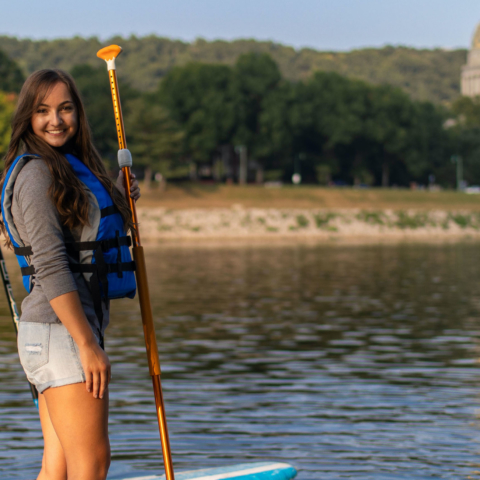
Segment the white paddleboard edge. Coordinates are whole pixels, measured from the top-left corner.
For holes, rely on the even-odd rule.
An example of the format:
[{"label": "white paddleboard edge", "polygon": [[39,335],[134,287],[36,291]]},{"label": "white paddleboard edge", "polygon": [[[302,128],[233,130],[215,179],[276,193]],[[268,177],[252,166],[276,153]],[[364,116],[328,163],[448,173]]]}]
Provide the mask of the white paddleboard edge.
[{"label": "white paddleboard edge", "polygon": [[[178,472],[177,477],[182,480],[187,480],[190,478],[193,480],[225,480],[237,477],[243,477],[276,470],[293,470],[292,474],[289,478],[293,478],[296,474],[294,467],[286,463],[276,462],[277,463],[272,462],[261,466],[253,466],[249,468],[248,464],[239,465],[240,469],[232,471],[229,467],[228,471],[222,473],[208,474],[208,470],[220,470],[218,469],[209,469]],[[161,480],[166,479],[164,475],[160,476],[152,475],[154,476],[131,477],[124,480]],[[197,475],[201,472],[205,472],[205,475],[199,476]]]}]

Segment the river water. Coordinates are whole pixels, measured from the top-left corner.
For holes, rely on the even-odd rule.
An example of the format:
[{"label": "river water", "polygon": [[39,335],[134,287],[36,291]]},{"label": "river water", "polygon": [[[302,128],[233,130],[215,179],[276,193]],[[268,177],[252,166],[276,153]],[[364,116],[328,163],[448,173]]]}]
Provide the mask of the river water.
[{"label": "river water", "polygon": [[[480,478],[480,373],[478,364],[480,327],[480,247],[477,243],[446,245],[315,246],[147,248],[153,305],[163,371],[163,385],[175,467],[177,471],[268,460],[291,462],[299,471],[298,480],[369,479]],[[161,454],[137,302],[122,299],[113,305],[113,320],[105,346],[113,364],[110,428],[113,456],[111,476],[162,473]],[[39,468],[42,446],[40,426],[17,356],[6,300],[0,293],[0,479],[33,479]],[[13,258],[8,258],[18,300],[23,294]]]}]

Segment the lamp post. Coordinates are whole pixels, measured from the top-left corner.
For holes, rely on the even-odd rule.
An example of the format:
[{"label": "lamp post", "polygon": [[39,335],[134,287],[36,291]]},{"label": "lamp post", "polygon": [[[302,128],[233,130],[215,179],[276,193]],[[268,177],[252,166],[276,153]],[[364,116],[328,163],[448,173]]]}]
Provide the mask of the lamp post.
[{"label": "lamp post", "polygon": [[307,157],[304,153],[298,153],[300,154],[294,156],[294,172],[292,176],[292,183],[296,185],[300,184],[302,180],[301,171],[301,163],[299,163]]},{"label": "lamp post", "polygon": [[239,156],[239,184],[244,186],[247,182],[248,170],[248,166],[247,147],[244,145],[239,145],[234,148],[236,152]]},{"label": "lamp post", "polygon": [[463,175],[463,160],[461,156],[459,155],[453,155],[451,158],[452,163],[456,164],[456,177],[457,189],[458,191],[462,191],[464,186]]}]

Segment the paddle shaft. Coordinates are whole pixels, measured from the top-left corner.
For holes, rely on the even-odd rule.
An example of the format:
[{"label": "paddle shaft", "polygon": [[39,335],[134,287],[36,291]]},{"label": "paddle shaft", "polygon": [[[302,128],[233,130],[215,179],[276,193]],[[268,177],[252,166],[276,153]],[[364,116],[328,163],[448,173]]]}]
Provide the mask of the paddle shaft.
[{"label": "paddle shaft", "polygon": [[[8,272],[6,266],[5,260],[1,248],[0,249],[0,266],[1,274],[6,295],[8,301],[9,307],[13,322],[14,326],[15,332],[18,336],[19,316],[17,306],[13,294],[13,290],[9,278]],[[34,404],[38,407],[38,392],[33,384],[29,382],[29,386]]]},{"label": "paddle shaft", "polygon": [[[153,385],[159,429],[161,441],[166,476],[166,480],[174,480],[174,474],[166,418],[160,377],[161,373],[158,350],[152,312],[144,253],[138,228],[138,219],[134,200],[130,195],[131,180],[130,175],[130,167],[123,167],[122,170],[124,175],[126,195],[128,199],[135,229],[132,233],[133,237],[133,254],[136,266],[136,272],[137,288],[141,312],[149,369]],[[117,79],[115,69],[108,69],[118,139],[119,149],[126,149],[127,147]]]}]

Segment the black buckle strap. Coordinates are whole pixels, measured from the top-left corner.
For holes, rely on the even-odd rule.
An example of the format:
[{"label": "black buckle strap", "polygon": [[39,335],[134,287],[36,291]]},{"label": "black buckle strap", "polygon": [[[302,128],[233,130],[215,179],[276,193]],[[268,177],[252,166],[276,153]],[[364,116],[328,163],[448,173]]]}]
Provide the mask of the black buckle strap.
[{"label": "black buckle strap", "polygon": [[100,210],[101,216],[101,218],[118,213],[121,213],[115,205],[111,205]]},{"label": "black buckle strap", "polygon": [[[111,239],[98,241],[76,242],[67,242],[65,243],[67,250],[78,252],[80,251],[95,250],[100,247],[105,251],[114,248],[118,248],[122,246],[130,247],[132,244],[132,240],[130,236],[124,236],[120,237],[117,231],[116,237]],[[14,253],[19,256],[33,256],[32,246],[25,246],[23,247],[14,247]]]},{"label": "black buckle strap", "polygon": [[33,265],[31,265],[27,267],[21,267],[21,270],[22,276],[34,275],[35,274],[35,270]]},{"label": "black buckle strap", "polygon": [[106,240],[97,241],[77,242],[66,242],[67,250],[78,252],[78,251],[95,250],[101,247],[103,251],[108,250],[112,248],[117,248],[122,246],[126,246],[130,247],[132,244],[132,240],[130,236],[123,236],[117,238],[117,237]]},{"label": "black buckle strap", "polygon": [[[106,268],[107,274],[123,272],[136,270],[136,266],[134,261],[129,262],[123,262],[119,264],[105,264]],[[96,264],[69,264],[70,270],[75,273],[95,273],[98,268]],[[36,273],[33,265],[26,267],[21,267],[22,276],[33,275]]]},{"label": "black buckle strap", "polygon": [[[129,271],[136,271],[135,261],[131,261],[129,262],[123,262],[119,264],[106,264],[106,270],[108,274],[113,273],[117,273],[120,271],[124,272]],[[95,273],[98,268],[97,264],[69,264],[71,271],[75,273]]]},{"label": "black buckle strap", "polygon": [[26,246],[22,247],[14,247],[14,253],[19,256],[32,256],[33,254],[32,247],[30,246]]},{"label": "black buckle strap", "polygon": [[[121,240],[120,233],[117,229],[116,233],[117,253],[117,265],[120,265],[121,263]],[[123,278],[123,274],[122,270],[119,270],[117,273],[117,277],[119,278]]]}]

